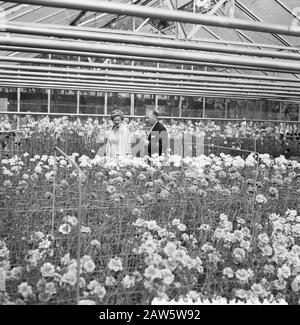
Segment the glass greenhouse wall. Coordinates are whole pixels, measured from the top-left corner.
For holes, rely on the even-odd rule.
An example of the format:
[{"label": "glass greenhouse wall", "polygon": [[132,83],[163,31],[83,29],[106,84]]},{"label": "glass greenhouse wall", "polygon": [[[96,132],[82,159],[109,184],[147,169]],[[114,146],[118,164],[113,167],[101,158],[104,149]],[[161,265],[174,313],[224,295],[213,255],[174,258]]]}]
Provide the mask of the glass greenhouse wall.
[{"label": "glass greenhouse wall", "polygon": [[300,121],[300,105],[291,103],[262,100],[247,100],[216,98],[169,96],[145,94],[135,94],[111,92],[62,90],[56,89],[51,90],[35,88],[0,88],[0,112],[18,112],[18,89],[19,89],[19,113],[26,113],[74,114],[97,115],[109,115],[116,107],[122,110],[125,115],[144,116],[146,110],[150,108],[156,108],[162,117],[202,118],[221,119],[274,120]]}]

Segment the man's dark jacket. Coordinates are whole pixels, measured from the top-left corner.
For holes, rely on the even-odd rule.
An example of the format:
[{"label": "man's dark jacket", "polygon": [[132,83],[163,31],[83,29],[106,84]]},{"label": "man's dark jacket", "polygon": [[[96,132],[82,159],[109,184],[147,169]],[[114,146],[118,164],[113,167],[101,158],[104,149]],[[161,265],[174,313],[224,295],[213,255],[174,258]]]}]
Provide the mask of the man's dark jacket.
[{"label": "man's dark jacket", "polygon": [[149,140],[148,147],[148,155],[150,156],[154,154],[154,153],[158,153],[161,157],[162,153],[166,153],[166,151],[168,144],[168,136],[166,128],[159,122],[157,122],[154,126],[151,132],[148,137],[148,142]]}]

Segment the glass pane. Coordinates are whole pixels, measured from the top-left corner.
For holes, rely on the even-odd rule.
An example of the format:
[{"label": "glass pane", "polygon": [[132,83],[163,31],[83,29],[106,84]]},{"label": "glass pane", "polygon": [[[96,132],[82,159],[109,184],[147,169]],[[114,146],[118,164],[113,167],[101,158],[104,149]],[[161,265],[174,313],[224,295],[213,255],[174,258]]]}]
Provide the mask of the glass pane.
[{"label": "glass pane", "polygon": [[212,118],[224,118],[225,116],[225,99],[217,98],[207,98],[206,101],[205,117]]},{"label": "glass pane", "polygon": [[17,88],[0,88],[0,112],[6,112],[17,111]]},{"label": "glass pane", "polygon": [[300,105],[298,104],[288,104],[287,106],[288,112],[288,116],[290,121],[298,121],[299,119],[299,113]]},{"label": "glass pane", "polygon": [[135,108],[135,115],[142,116],[144,116],[147,109],[153,109],[155,106],[155,95],[145,94],[135,94],[135,100],[134,98]]},{"label": "glass pane", "polygon": [[47,113],[48,99],[47,89],[23,88],[20,91],[20,111],[23,112],[42,112]]},{"label": "glass pane", "polygon": [[125,115],[129,115],[130,113],[130,94],[114,93],[108,93],[108,105],[107,110],[108,114],[111,114],[113,110],[118,109],[120,109],[123,113]]},{"label": "glass pane", "polygon": [[79,110],[80,114],[104,114],[105,94],[106,93],[91,91],[81,91],[80,94],[80,105]]},{"label": "glass pane", "polygon": [[200,118],[203,117],[203,98],[201,97],[183,97],[182,106],[182,117],[196,117]]},{"label": "glass pane", "polygon": [[158,98],[158,113],[162,116],[167,116],[178,117],[179,115],[179,100],[180,100],[179,96],[165,96],[159,95]]},{"label": "glass pane", "polygon": [[51,105],[50,103],[51,108],[50,109],[51,113],[76,113],[77,109],[77,95],[76,91],[70,90],[51,90]]}]

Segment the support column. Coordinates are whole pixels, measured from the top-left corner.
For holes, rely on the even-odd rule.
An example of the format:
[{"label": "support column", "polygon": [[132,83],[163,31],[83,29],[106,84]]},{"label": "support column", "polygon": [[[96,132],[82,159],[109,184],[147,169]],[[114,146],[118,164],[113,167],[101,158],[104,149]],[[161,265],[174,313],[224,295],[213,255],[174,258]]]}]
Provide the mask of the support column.
[{"label": "support column", "polygon": [[226,97],[225,102],[225,118],[228,118],[228,100]]},{"label": "support column", "polygon": [[[193,0],[193,13],[197,12],[196,11],[196,0]],[[192,31],[194,31],[195,25],[194,23],[192,26]]]},{"label": "support column", "polygon": [[[155,98],[155,110],[158,111],[158,96],[156,93]],[[158,69],[160,65],[158,61],[157,66]]]},{"label": "support column", "polygon": [[107,115],[108,114],[107,111],[108,97],[108,95],[106,91],[104,98],[104,114]]},{"label": "support column", "polygon": [[135,112],[135,94],[130,94],[130,115],[132,116],[136,115],[134,114]]},{"label": "support column", "polygon": [[[205,118],[206,113],[205,115],[206,105],[206,97],[203,97],[203,107],[202,108],[203,112],[202,117]],[[204,71],[207,71],[207,67],[206,68],[205,66]]]},{"label": "support column", "polygon": [[47,89],[47,97],[48,95],[47,102],[47,110],[48,114],[50,114],[50,110],[51,100],[51,90],[49,89]]},{"label": "support column", "polygon": [[[49,115],[51,111],[51,90],[49,89],[47,89],[47,97],[48,95],[47,100],[47,111]],[[49,60],[51,60],[51,54],[48,55]],[[48,66],[51,67],[51,65]]]},{"label": "support column", "polygon": [[298,104],[298,122],[300,122],[300,104]]},{"label": "support column", "polygon": [[76,111],[78,115],[80,112],[80,92],[78,89],[77,94],[77,104]]},{"label": "support column", "polygon": [[21,98],[21,93],[20,88],[17,88],[17,112],[20,113],[21,109],[20,105],[21,103],[20,104]]},{"label": "support column", "polygon": [[[77,93],[77,100],[76,111],[77,115],[80,114],[80,90],[78,90]],[[78,62],[80,62],[80,55],[78,58]],[[80,69],[79,66],[78,69]]]},{"label": "support column", "polygon": [[[132,116],[136,115],[134,114],[135,112],[135,94],[130,94],[130,115]],[[132,66],[134,66],[135,62],[133,60],[132,62]],[[134,78],[132,78],[133,80],[134,82]]]},{"label": "support column", "polygon": [[[179,39],[179,23],[178,22],[174,23],[176,24],[176,39]],[[175,10],[177,10],[178,6],[178,0],[175,0]]]},{"label": "support column", "polygon": [[184,97],[180,96],[179,103],[179,117],[182,117],[182,104],[183,98]]}]

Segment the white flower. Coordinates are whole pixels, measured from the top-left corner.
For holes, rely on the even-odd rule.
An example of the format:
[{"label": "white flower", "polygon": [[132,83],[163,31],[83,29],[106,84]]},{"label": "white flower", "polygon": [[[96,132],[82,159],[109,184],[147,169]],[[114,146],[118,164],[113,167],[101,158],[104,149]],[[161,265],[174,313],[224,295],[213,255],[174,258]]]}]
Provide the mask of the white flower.
[{"label": "white flower", "polygon": [[249,272],[249,270],[241,269],[236,271],[235,275],[237,279],[244,283],[248,282],[248,281],[252,275],[253,272]]},{"label": "white flower", "polygon": [[88,299],[83,299],[79,301],[78,305],[96,305],[96,302],[92,300]]},{"label": "white flower", "polygon": [[53,282],[49,282],[45,284],[45,293],[49,294],[50,295],[54,295],[56,292],[55,284]]},{"label": "white flower", "polygon": [[70,257],[70,253],[68,253],[64,255],[60,260],[61,264],[64,265],[69,265],[71,261]]},{"label": "white flower", "polygon": [[17,280],[19,280],[21,276],[23,268],[21,267],[23,266],[18,266],[20,267],[15,267],[11,269],[10,273],[11,275],[10,279]]},{"label": "white flower", "polygon": [[113,286],[117,283],[116,279],[112,276],[107,276],[105,281],[105,285],[108,286]]},{"label": "white flower", "polygon": [[267,200],[263,195],[259,194],[256,196],[256,202],[261,203],[259,204],[263,204],[267,203]]},{"label": "white flower", "polygon": [[162,278],[163,283],[167,285],[171,285],[172,284],[174,280],[174,276],[172,272],[168,269],[163,269],[159,272],[161,272]]},{"label": "white flower", "polygon": [[116,257],[111,259],[110,260],[108,264],[108,268],[113,271],[115,272],[122,271],[123,269],[122,261],[121,258]]},{"label": "white flower", "polygon": [[270,243],[269,242],[269,238],[267,234],[266,233],[262,233],[258,235],[258,239],[262,242],[266,244]]},{"label": "white flower", "polygon": [[72,226],[76,226],[78,222],[77,218],[69,215],[65,216],[63,219],[63,221],[66,222],[70,223]]},{"label": "white flower", "polygon": [[234,276],[234,272],[230,267],[226,267],[225,269],[224,267],[223,274],[223,275],[228,277],[229,278],[233,278]]},{"label": "white flower", "polygon": [[33,295],[32,287],[30,285],[29,286],[27,282],[24,282],[19,285],[18,286],[18,293],[21,294],[24,299],[28,299],[31,295]]},{"label": "white flower", "polygon": [[172,224],[172,225],[177,226],[181,223],[179,219],[173,219]]},{"label": "white flower", "polygon": [[284,278],[286,279],[290,277],[291,275],[291,271],[289,266],[285,265],[284,265],[277,270],[277,274],[278,278]]},{"label": "white flower", "polygon": [[59,227],[59,232],[63,234],[63,235],[67,235],[70,234],[70,233],[72,229],[70,225],[68,224],[64,224]]},{"label": "white flower", "polygon": [[182,231],[186,231],[187,227],[183,224],[178,224],[180,225],[177,225],[178,230]]},{"label": "white flower", "polygon": [[13,184],[12,183],[10,180],[6,180],[3,182],[3,186],[6,187],[12,187]]},{"label": "white flower", "polygon": [[266,296],[267,292],[266,291],[261,284],[257,283],[256,283],[251,286],[251,289],[256,296],[262,296],[262,297]]},{"label": "white flower", "polygon": [[8,250],[6,245],[4,241],[0,241],[0,258],[6,259],[7,257],[8,259],[9,254],[9,250]]},{"label": "white flower", "polygon": [[43,232],[39,231],[35,232],[31,235],[31,240],[35,241],[39,241],[43,239],[45,236]]},{"label": "white flower", "polygon": [[81,232],[84,233],[91,233],[91,229],[88,227],[83,226],[82,228],[81,226]]},{"label": "white flower", "polygon": [[235,250],[234,248],[233,255],[233,256],[237,261],[242,262],[245,258],[246,254],[244,249],[240,248],[236,248]]},{"label": "white flower", "polygon": [[44,240],[43,240],[40,242],[38,247],[40,248],[38,249],[46,249],[50,247],[51,245],[51,241],[50,241],[46,239]]},{"label": "white flower", "polygon": [[141,218],[139,218],[132,224],[137,227],[141,227],[144,226],[145,222],[145,220]]},{"label": "white flower", "polygon": [[165,254],[169,256],[175,255],[174,254],[177,249],[176,245],[174,243],[170,242],[168,242],[164,248],[164,250],[163,248]]},{"label": "white flower", "polygon": [[101,245],[99,241],[95,239],[94,238],[91,242],[91,245],[96,247],[100,247]]},{"label": "white flower", "polygon": [[42,169],[40,165],[39,165],[37,166],[36,166],[34,170],[37,174],[42,173]]},{"label": "white flower", "polygon": [[72,286],[74,286],[75,285],[77,280],[76,273],[75,271],[69,271],[63,275],[61,279],[62,284],[63,283],[66,283]]},{"label": "white flower", "polygon": [[128,289],[134,287],[135,283],[135,277],[127,275],[123,278],[122,283],[124,287],[124,288]]},{"label": "white flower", "polygon": [[96,296],[100,299],[98,300],[102,300],[106,294],[106,290],[103,286],[99,284],[100,285],[97,285],[94,289],[92,293],[98,295]]},{"label": "white flower", "polygon": [[298,274],[292,282],[291,287],[292,285],[292,290],[297,293],[300,291],[300,274],[299,276]]},{"label": "white flower", "polygon": [[96,267],[94,262],[93,261],[90,256],[85,255],[82,259],[83,264],[83,268],[87,271],[85,272],[92,273],[94,271]]},{"label": "white flower", "polygon": [[47,277],[53,277],[55,273],[55,267],[50,263],[44,263],[40,270],[42,275],[42,276]]},{"label": "white flower", "polygon": [[161,271],[159,269],[152,265],[148,266],[145,270],[144,275],[147,279],[148,278],[153,281],[154,280],[158,278],[161,279],[162,277]]},{"label": "white flower", "polygon": [[97,280],[93,280],[88,284],[87,288],[91,291],[93,291],[95,287],[99,285],[99,282]]}]

